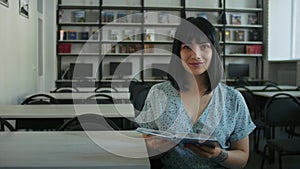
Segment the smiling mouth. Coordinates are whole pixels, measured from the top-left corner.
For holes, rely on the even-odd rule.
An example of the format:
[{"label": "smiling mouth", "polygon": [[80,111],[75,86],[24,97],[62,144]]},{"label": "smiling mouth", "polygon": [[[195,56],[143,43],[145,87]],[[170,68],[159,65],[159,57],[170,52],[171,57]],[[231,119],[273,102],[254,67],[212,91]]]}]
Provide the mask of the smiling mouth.
[{"label": "smiling mouth", "polygon": [[195,66],[199,66],[205,63],[203,62],[200,62],[196,63],[189,63],[190,65]]}]

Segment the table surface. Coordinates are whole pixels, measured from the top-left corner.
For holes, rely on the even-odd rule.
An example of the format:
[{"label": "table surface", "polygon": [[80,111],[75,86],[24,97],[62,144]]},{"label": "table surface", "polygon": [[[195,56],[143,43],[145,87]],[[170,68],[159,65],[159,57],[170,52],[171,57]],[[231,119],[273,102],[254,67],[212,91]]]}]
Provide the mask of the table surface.
[{"label": "table surface", "polygon": [[150,169],[150,165],[144,140],[142,138],[141,134],[134,131],[92,131],[87,133],[85,132],[0,132],[0,168],[77,168],[87,169],[91,168],[104,169]]},{"label": "table surface", "polygon": [[[77,90],[78,88],[79,92],[95,92],[93,91],[97,88],[95,87],[78,87]],[[118,94],[118,92],[122,93],[125,92],[129,92],[129,88],[127,87],[116,87],[117,91]],[[108,87],[102,87],[104,88],[100,88],[104,90],[110,88]],[[52,90],[50,91],[52,91],[56,90],[54,89]],[[67,86],[66,88],[68,88]]]},{"label": "table surface", "polygon": [[0,105],[0,117],[9,119],[26,118],[71,118],[75,116],[80,114],[91,113],[99,114],[105,117],[113,118],[117,118],[122,117],[131,118],[135,117],[133,104],[73,104],[75,105],[69,104],[58,104],[56,105]]}]

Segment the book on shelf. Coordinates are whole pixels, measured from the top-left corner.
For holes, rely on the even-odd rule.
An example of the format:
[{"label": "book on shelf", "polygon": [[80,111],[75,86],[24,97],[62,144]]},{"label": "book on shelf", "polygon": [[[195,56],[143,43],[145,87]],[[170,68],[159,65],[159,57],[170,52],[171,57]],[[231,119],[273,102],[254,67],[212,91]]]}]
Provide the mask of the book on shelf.
[{"label": "book on shelf", "polygon": [[67,40],[67,31],[65,30],[60,30],[60,36],[59,40],[63,41],[61,40]]},{"label": "book on shelf", "polygon": [[145,41],[154,41],[155,39],[155,29],[145,29]]},{"label": "book on shelf", "polygon": [[202,144],[207,146],[214,147],[217,145],[221,145],[220,144],[216,138],[211,138],[213,137],[202,134],[194,133],[179,132],[175,133],[170,131],[164,131],[151,129],[138,127],[135,131],[139,132],[143,134],[155,136],[165,138],[163,139],[167,139],[176,143],[183,144],[191,144],[198,145]]},{"label": "book on shelf", "polygon": [[112,40],[121,40],[122,38],[121,37],[121,33],[119,29],[112,29],[110,30],[109,31],[109,39]]},{"label": "book on shelf", "polygon": [[258,30],[249,30],[248,35],[249,42],[250,41],[260,41],[260,35]]},{"label": "book on shelf", "polygon": [[234,41],[244,41],[245,39],[245,31],[243,30],[237,30],[235,31],[234,32]]},{"label": "book on shelf", "polygon": [[101,17],[102,21],[103,22],[112,22],[114,19],[114,12],[107,11],[103,11],[102,14],[102,19]]},{"label": "book on shelf", "polygon": [[73,30],[69,30],[68,33],[68,37],[67,35],[68,39],[69,40],[77,40],[77,31]]},{"label": "book on shelf", "polygon": [[121,23],[125,23],[128,22],[127,16],[127,12],[121,11],[119,12],[117,12],[117,22]]},{"label": "book on shelf", "polygon": [[258,19],[257,15],[251,14],[249,14],[248,17],[248,24],[250,25],[254,25],[258,24]]},{"label": "book on shelf", "polygon": [[131,41],[134,40],[134,30],[130,29],[125,29],[123,32],[123,40],[127,40]]},{"label": "book on shelf", "polygon": [[231,37],[231,31],[230,30],[226,30],[225,33],[225,40],[227,41],[231,41],[232,40]]},{"label": "book on shelf", "polygon": [[241,25],[241,18],[242,20],[241,15],[237,14],[232,14],[231,17],[231,24],[236,25]]},{"label": "book on shelf", "polygon": [[72,47],[71,43],[61,43],[59,44],[58,45],[58,53],[71,53],[71,47]]},{"label": "book on shelf", "polygon": [[88,40],[89,38],[89,32],[79,32],[79,39],[82,40]]},{"label": "book on shelf", "polygon": [[77,10],[79,11],[72,11],[72,21],[75,22],[85,22],[86,17],[85,14],[86,14],[85,11],[81,10]]},{"label": "book on shelf", "polygon": [[262,54],[262,45],[246,45],[246,54]]},{"label": "book on shelf", "polygon": [[158,22],[161,23],[169,23],[169,14],[166,12],[160,12],[158,15]]}]

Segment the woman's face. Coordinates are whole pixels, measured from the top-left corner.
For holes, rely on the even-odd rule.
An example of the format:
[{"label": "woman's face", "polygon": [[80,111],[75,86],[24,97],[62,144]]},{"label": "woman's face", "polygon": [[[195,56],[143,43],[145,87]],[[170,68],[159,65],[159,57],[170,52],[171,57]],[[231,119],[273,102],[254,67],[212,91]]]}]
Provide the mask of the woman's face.
[{"label": "woman's face", "polygon": [[187,71],[194,75],[200,75],[207,71],[212,59],[212,44],[206,41],[204,42],[196,42],[196,40],[192,40],[191,44],[182,44],[180,48],[180,52],[182,64],[186,71]]}]

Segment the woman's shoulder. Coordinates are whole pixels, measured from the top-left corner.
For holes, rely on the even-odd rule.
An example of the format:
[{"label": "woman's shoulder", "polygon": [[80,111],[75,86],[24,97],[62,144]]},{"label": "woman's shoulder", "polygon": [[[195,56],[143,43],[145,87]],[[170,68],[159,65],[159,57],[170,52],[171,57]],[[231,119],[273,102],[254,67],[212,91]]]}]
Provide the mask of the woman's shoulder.
[{"label": "woman's shoulder", "polygon": [[236,98],[242,97],[242,96],[239,91],[234,88],[234,87],[226,85],[227,84],[221,83],[218,86],[218,91],[222,93],[225,93],[224,97],[225,95],[225,97]]},{"label": "woman's shoulder", "polygon": [[172,86],[170,81],[167,81],[159,83],[153,85],[150,90],[150,92],[156,92],[158,91],[163,92],[169,94],[174,94],[176,91],[176,89]]}]

